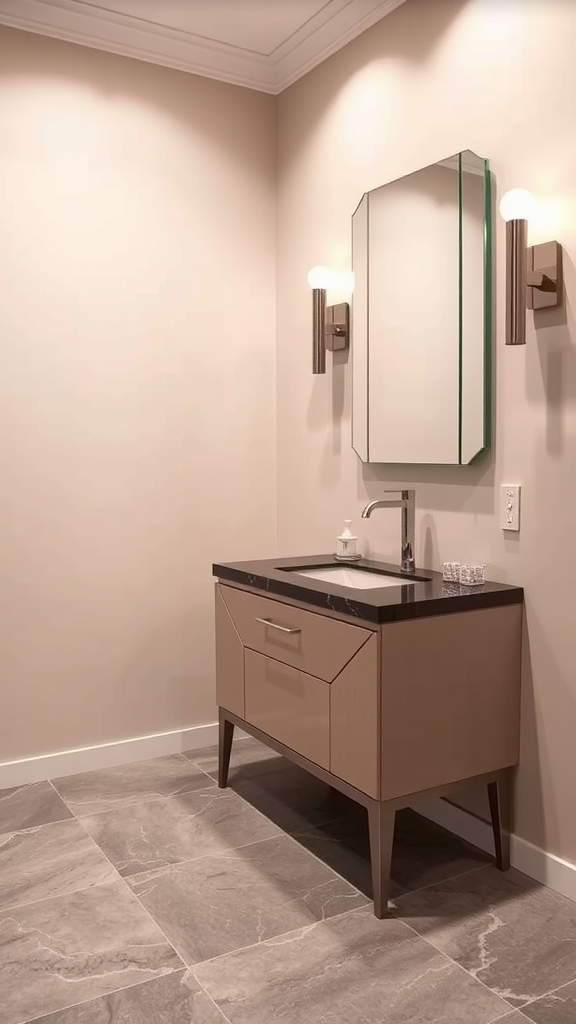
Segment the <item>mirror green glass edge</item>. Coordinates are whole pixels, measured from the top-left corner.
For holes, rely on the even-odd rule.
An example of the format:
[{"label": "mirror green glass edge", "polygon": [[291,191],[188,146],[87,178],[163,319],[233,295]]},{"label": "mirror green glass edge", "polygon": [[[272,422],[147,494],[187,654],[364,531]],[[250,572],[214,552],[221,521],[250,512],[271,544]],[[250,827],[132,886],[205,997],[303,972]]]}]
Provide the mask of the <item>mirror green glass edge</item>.
[{"label": "mirror green glass edge", "polygon": [[[462,328],[462,263],[460,262],[459,305],[460,322],[459,339],[460,348],[459,401],[459,465],[472,465],[492,444],[492,347],[493,343],[492,304],[493,285],[492,248],[493,235],[492,212],[492,181],[489,159],[474,154],[483,163],[484,195],[483,307],[484,327],[484,387],[483,402],[484,406],[483,443],[476,453],[466,462],[462,462],[462,408],[463,404],[462,385],[462,347],[463,343]],[[462,151],[458,154],[459,160],[459,219],[460,241],[460,261],[462,261],[462,216],[463,204],[462,181]]]},{"label": "mirror green glass edge", "polygon": [[484,159],[484,197],[485,219],[484,260],[484,337],[485,348],[484,352],[485,364],[484,423],[484,450],[490,447],[492,440],[492,381],[493,315],[492,303],[493,289],[493,275],[492,254],[493,232],[492,195],[492,180],[489,159]]},{"label": "mirror green glass edge", "polygon": [[462,152],[458,152],[458,159],[458,279],[458,401],[458,464],[462,466],[463,428],[463,216],[464,190],[462,156]]},{"label": "mirror green glass edge", "polygon": [[[458,152],[459,192],[459,385],[458,465],[471,465],[491,446],[492,438],[492,296],[493,289],[492,274],[492,238],[493,234],[492,215],[492,182],[489,159],[481,157],[471,150]],[[483,439],[482,445],[467,462],[462,461],[463,403],[463,383],[462,378],[463,344],[463,176],[462,154],[468,152],[477,157],[483,164],[484,197],[483,306],[484,328],[484,383],[483,404],[484,408]],[[420,464],[424,465],[441,465],[439,464]]]}]

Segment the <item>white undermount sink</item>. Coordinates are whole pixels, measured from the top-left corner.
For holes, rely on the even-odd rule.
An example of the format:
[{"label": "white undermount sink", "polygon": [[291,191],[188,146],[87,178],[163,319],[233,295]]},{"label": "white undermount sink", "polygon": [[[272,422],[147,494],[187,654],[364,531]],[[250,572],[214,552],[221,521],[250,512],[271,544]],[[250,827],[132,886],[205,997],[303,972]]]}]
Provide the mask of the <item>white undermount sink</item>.
[{"label": "white undermount sink", "polygon": [[292,570],[294,574],[358,590],[408,585],[414,581],[408,579],[402,579],[397,577],[347,566],[332,566],[315,569],[302,569]]}]

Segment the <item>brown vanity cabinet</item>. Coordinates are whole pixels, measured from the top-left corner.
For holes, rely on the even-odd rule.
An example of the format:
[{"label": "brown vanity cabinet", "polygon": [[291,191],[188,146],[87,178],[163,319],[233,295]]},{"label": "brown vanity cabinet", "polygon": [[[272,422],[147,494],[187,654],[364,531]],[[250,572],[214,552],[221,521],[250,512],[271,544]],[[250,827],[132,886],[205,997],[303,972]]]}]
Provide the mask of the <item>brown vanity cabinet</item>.
[{"label": "brown vanity cabinet", "polygon": [[216,637],[217,699],[220,714],[219,785],[226,785],[233,730],[237,725],[368,808],[375,914],[382,917],[386,910],[395,812],[421,795],[448,795],[472,780],[488,784],[498,866],[504,869],[509,865],[509,801],[510,769],[518,763],[520,707],[521,602],[377,623],[356,620],[327,608],[320,611],[291,598],[276,599],[246,586],[216,584]]}]

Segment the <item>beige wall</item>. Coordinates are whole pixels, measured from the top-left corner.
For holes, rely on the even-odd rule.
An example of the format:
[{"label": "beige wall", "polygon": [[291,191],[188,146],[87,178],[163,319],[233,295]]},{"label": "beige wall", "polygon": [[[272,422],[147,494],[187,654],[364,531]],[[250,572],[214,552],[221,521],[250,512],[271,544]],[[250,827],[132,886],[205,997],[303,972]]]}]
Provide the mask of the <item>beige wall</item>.
[{"label": "beige wall", "polygon": [[214,721],[212,560],[269,555],[275,545],[274,246],[274,99],[265,95],[28,34],[0,31],[0,761]]},{"label": "beige wall", "polygon": [[[419,510],[417,553],[419,564],[438,568],[444,559],[478,559],[487,563],[489,577],[525,585],[528,629],[524,682],[522,763],[518,783],[516,831],[527,840],[576,861],[576,818],[574,808],[576,689],[573,575],[576,567],[576,364],[574,320],[576,229],[576,145],[573,128],[576,81],[576,5],[562,0],[468,0],[411,0],[281,95],[278,103],[279,163],[277,293],[278,329],[278,476],[279,548],[283,555],[332,550],[344,516],[354,516],[366,551],[398,560],[400,527],[394,513],[379,513],[366,522],[358,520],[362,505],[388,485],[415,485]],[[496,410],[494,451],[475,467],[450,470],[363,467],[350,448],[350,369],[342,360],[322,378],[310,374],[310,296],[306,284],[307,269],[320,262],[338,269],[349,267],[350,217],[363,191],[467,147],[491,159],[499,193],[517,184],[530,188],[542,202],[540,219],[531,227],[531,241],[558,236],[565,247],[567,301],[564,313],[543,315],[537,337],[529,316],[528,345],[523,349],[504,348],[504,224],[497,218]],[[506,539],[499,527],[498,490],[501,481],[523,485],[522,532]]]}]

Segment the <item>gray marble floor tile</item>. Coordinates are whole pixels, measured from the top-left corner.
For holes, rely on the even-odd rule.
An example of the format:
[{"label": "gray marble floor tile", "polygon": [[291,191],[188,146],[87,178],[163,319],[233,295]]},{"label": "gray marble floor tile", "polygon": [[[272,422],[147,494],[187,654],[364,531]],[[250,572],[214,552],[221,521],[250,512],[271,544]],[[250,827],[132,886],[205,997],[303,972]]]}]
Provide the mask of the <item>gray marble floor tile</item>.
[{"label": "gray marble floor tile", "polygon": [[284,1021],[288,1024],[437,1024],[487,1024],[506,1012],[506,1004],[422,940],[398,920],[377,921],[369,908],[273,939],[197,967],[194,972],[232,1024],[268,1024],[272,1021]]},{"label": "gray marble floor tile", "polygon": [[171,946],[135,899],[123,880],[6,911],[0,913],[0,1024],[15,1024],[179,969],[183,966]]},{"label": "gray marble floor tile", "polygon": [[248,779],[238,778],[231,780],[231,788],[285,831],[290,833],[304,830],[322,823],[343,817],[355,810],[358,805],[302,769],[290,764],[285,770],[266,774]]},{"label": "gray marble floor tile", "polygon": [[[230,764],[229,781],[245,779],[290,767],[290,762],[257,740],[251,737],[237,737],[233,742]],[[203,749],[185,752],[185,756],[192,761],[217,780],[218,768],[218,746],[214,745]]]},{"label": "gray marble floor tile", "polygon": [[195,791],[216,785],[213,780],[182,755],[178,754],[112,768],[77,774],[54,780],[53,784],[71,809],[78,816],[87,815],[151,799]]},{"label": "gray marble floor tile", "polygon": [[82,823],[124,877],[129,875],[204,856],[225,852],[230,849],[283,834],[280,829],[229,789],[212,788],[120,808],[81,819]]},{"label": "gray marble floor tile", "polygon": [[396,902],[398,916],[431,942],[513,1006],[518,1007],[576,978],[576,904],[515,871],[501,873],[491,866],[398,898]]},{"label": "gray marble floor tile", "polygon": [[247,846],[223,855],[204,858],[130,878],[129,884],[187,964],[191,966],[199,962],[366,904],[366,899],[287,836]]},{"label": "gray marble floor tile", "polygon": [[503,1017],[499,1018],[495,1022],[491,1022],[491,1024],[528,1024],[528,1018],[524,1014],[519,1011],[513,1011],[513,1012]]},{"label": "gray marble floor tile", "polygon": [[[410,809],[397,812],[393,850],[391,896],[395,896],[480,867],[491,861],[487,856]],[[368,896],[372,895],[367,811],[359,806],[358,811],[343,818],[294,835],[298,841]]]},{"label": "gray marble floor tile", "polygon": [[106,858],[86,833],[81,824],[75,819],[0,836],[0,909],[26,904],[108,882],[118,880],[118,875]]},{"label": "gray marble floor tile", "polygon": [[142,984],[134,986],[40,1018],[34,1024],[227,1024],[224,1017],[190,971],[179,971]]},{"label": "gray marble floor tile", "polygon": [[72,813],[54,789],[50,783],[46,781],[15,788],[0,790],[0,834],[31,828],[44,824],[69,819],[73,816]]},{"label": "gray marble floor tile", "polygon": [[528,1005],[523,1007],[522,1011],[528,1020],[538,1024],[576,1024],[576,982],[572,982]]}]

